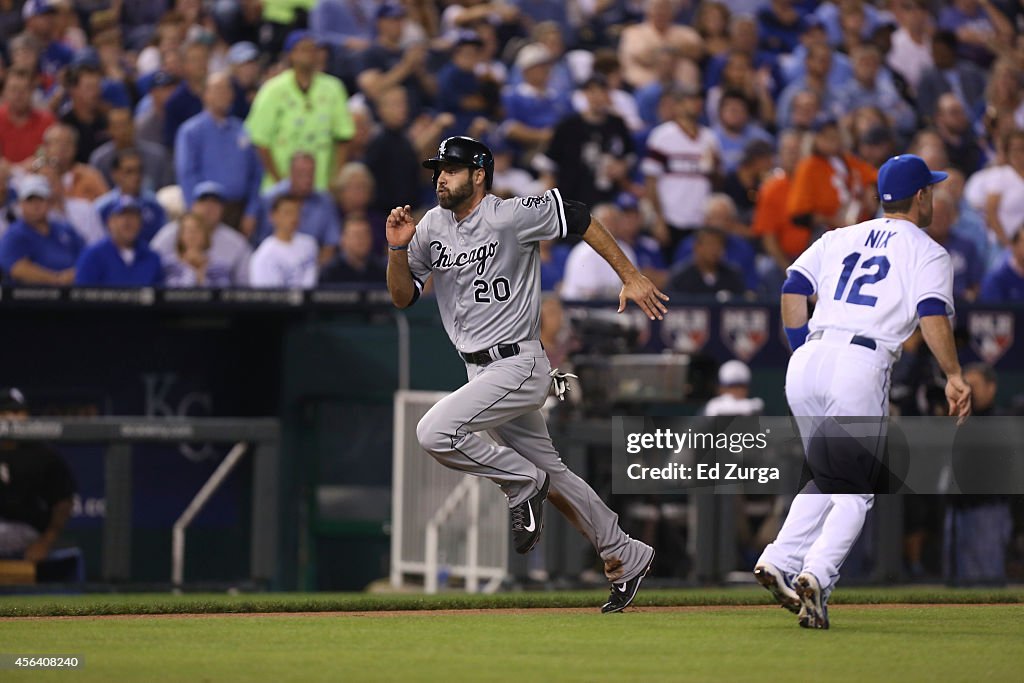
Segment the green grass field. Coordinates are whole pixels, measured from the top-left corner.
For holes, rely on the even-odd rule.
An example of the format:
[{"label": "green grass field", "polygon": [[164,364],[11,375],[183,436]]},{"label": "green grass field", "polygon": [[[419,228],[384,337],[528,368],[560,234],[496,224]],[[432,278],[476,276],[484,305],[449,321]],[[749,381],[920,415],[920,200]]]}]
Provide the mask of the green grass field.
[{"label": "green grass field", "polygon": [[[140,613],[144,616],[68,619],[13,618],[0,621],[0,653],[55,653],[84,655],[85,667],[76,671],[1,671],[1,681],[445,681],[804,681],[1018,681],[1024,667],[1024,591],[946,591],[941,589],[851,590],[836,592],[831,631],[805,631],[782,609],[751,606],[766,604],[760,590],[642,591],[637,608],[617,616],[597,613],[604,592],[459,596],[281,595],[251,596],[89,596],[0,598],[0,614]],[[289,611],[370,610],[349,615],[235,614],[273,610]],[[522,607],[589,607],[584,611],[532,610]],[[184,616],[187,611],[229,612],[219,616]],[[692,605],[693,609],[665,610],[654,605]],[[463,613],[429,611],[449,608],[476,608]],[[398,607],[418,610],[399,614],[380,611]],[[146,616],[159,611],[182,616]],[[935,606],[929,602],[962,603]]]}]

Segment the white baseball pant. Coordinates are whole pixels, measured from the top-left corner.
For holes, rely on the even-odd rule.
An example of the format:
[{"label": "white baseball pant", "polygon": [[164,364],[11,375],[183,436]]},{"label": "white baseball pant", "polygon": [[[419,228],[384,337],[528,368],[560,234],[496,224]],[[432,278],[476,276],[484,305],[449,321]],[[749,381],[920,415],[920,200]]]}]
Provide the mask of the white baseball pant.
[{"label": "white baseball pant", "polygon": [[[812,437],[827,417],[888,417],[892,355],[880,346],[874,350],[851,343],[852,333],[836,330],[826,330],[822,338],[806,342],[791,357],[786,376],[786,395],[807,452]],[[769,562],[790,575],[808,571],[816,577],[827,595],[838,579],[840,569],[861,531],[867,514],[873,504],[874,495],[867,493],[801,493],[796,496],[776,540],[765,548],[758,563]],[[864,432],[852,435],[867,440],[879,437],[880,421],[864,424]]]}]

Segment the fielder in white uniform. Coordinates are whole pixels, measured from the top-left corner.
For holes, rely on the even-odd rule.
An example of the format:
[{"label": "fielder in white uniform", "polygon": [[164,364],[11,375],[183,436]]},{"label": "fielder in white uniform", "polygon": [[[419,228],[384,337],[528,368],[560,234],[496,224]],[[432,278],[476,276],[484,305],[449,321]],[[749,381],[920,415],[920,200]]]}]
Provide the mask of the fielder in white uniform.
[{"label": "fielder in white uniform", "polygon": [[[814,479],[797,495],[777,539],[766,547],[754,570],[755,577],[783,607],[798,613],[801,627],[828,629],[827,599],[838,578],[841,565],[859,535],[873,500],[872,490],[879,472],[880,443],[884,442],[884,420],[888,416],[890,371],[903,343],[918,326],[947,379],[945,391],[950,413],[962,421],[970,414],[971,392],[961,374],[950,321],[953,311],[951,262],[948,253],[922,230],[932,218],[932,185],[946,179],[946,173],[931,172],[920,156],[902,155],[889,159],[879,170],[878,186],[884,217],[825,233],[790,266],[782,297],[782,318],[793,351],[786,377],[786,397],[799,429]],[[867,421],[868,433],[852,434],[861,443],[875,443],[869,452],[852,452],[849,440],[834,439],[836,432],[854,429],[834,419],[847,416],[879,418]],[[809,323],[807,313],[808,296],[817,294],[817,303]]]},{"label": "fielder in white uniform", "polygon": [[[490,479],[500,486],[510,502],[513,543],[517,552],[528,553],[540,539],[549,487],[551,502],[585,535],[602,557],[612,588],[602,613],[619,612],[631,603],[653,559],[655,549],[623,533],[616,517],[586,482],[566,467],[555,450],[540,410],[548,397],[552,371],[539,340],[540,314],[539,241],[578,234],[610,263],[624,283],[620,295],[620,313],[628,299],[636,302],[649,317],[662,319],[666,297],[628,261],[611,236],[581,203],[563,199],[556,189],[537,197],[501,199],[487,192],[493,180],[493,158],[488,147],[470,137],[452,137],[441,142],[437,156],[423,163],[434,170],[435,188],[440,205],[428,211],[418,225],[413,223],[409,206],[394,208],[387,219],[386,234],[389,245],[388,285],[394,304],[402,309],[416,301],[428,276],[432,276],[444,328],[467,366],[468,382],[433,406],[416,426],[421,447],[445,467]],[[477,434],[487,430],[498,445],[490,443]]]}]

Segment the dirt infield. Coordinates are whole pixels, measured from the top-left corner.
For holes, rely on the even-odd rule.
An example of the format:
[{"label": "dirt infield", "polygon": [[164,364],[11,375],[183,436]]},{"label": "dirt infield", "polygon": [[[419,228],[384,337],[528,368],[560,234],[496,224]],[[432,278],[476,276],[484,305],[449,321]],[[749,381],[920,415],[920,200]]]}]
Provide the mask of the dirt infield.
[{"label": "dirt infield", "polygon": [[[267,612],[176,613],[154,614],[118,614],[112,615],[0,617],[0,622],[39,621],[125,620],[152,619],[187,619],[281,617],[351,617],[376,618],[481,615],[517,615],[526,614],[583,615],[599,614],[599,606],[589,608],[509,608],[475,609],[400,610],[360,611]],[[780,609],[777,605],[758,605],[746,606],[710,605],[706,606],[668,606],[630,607],[628,613],[699,613],[733,611],[759,611]],[[979,607],[1008,606],[1001,603],[959,604],[927,603],[923,604],[905,603],[886,604],[838,605],[837,609],[845,611],[872,611],[877,610],[952,607]]]}]

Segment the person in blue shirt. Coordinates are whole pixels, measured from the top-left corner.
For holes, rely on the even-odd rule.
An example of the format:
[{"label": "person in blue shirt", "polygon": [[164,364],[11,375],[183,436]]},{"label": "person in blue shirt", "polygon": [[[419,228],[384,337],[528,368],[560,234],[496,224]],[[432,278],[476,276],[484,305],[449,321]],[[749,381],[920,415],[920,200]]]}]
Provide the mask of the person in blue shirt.
[{"label": "person in blue shirt", "polygon": [[[140,93],[146,93],[134,108],[134,122],[138,139],[159,145],[169,153],[172,150],[165,145],[164,136],[164,128],[166,121],[166,106],[171,96],[177,89],[179,82],[177,75],[161,70],[150,76],[143,77],[137,84]],[[143,91],[143,82],[147,78],[149,81]]]},{"label": "person in blue shirt", "polygon": [[47,216],[51,191],[49,183],[43,176],[31,175],[23,177],[18,185],[19,204],[21,218],[11,224],[0,240],[0,269],[5,283],[20,285],[66,286],[73,283],[75,275],[75,263],[84,245],[82,240],[70,225],[56,220],[50,220]]},{"label": "person in blue shirt", "polygon": [[309,13],[309,27],[318,40],[340,51],[344,56],[351,56],[368,47],[373,36],[376,2],[364,0],[321,0],[315,3],[309,3],[313,6]]},{"label": "person in blue shirt", "polygon": [[624,192],[618,195],[615,202],[621,211],[620,228],[620,239],[632,248],[637,260],[635,266],[659,288],[666,285],[669,272],[659,242],[644,231],[644,222],[637,197],[630,193]]},{"label": "person in blue shirt", "polygon": [[410,120],[415,120],[433,100],[437,87],[436,75],[430,69],[428,47],[424,42],[406,46],[402,41],[407,10],[398,2],[383,2],[376,11],[377,30],[374,43],[360,55],[361,68],[357,80],[360,91],[366,95],[379,119],[383,114],[384,105],[380,100],[391,87],[400,86],[406,90]]},{"label": "person in blue shirt", "polygon": [[822,22],[827,33],[829,44],[841,50],[844,45],[844,35],[843,18],[847,15],[859,17],[859,30],[856,37],[861,43],[870,41],[876,30],[883,25],[885,18],[881,10],[869,3],[846,3],[833,1],[823,2],[814,10],[815,17]]},{"label": "person in blue shirt", "polygon": [[1024,302],[1024,227],[1014,233],[1008,255],[1001,265],[987,275],[982,283],[979,297],[979,301],[986,303],[999,303]]},{"label": "person in blue shirt", "polygon": [[532,43],[523,47],[517,55],[515,64],[523,73],[523,83],[506,87],[502,97],[506,120],[502,127],[505,136],[525,150],[545,147],[550,141],[557,123],[571,112],[567,97],[572,93],[560,93],[549,84],[554,55],[548,48],[538,43]]},{"label": "person in blue shirt", "polygon": [[[535,26],[545,22],[551,22],[557,26],[562,36],[574,36],[574,29],[569,16],[569,3],[562,0],[509,0],[508,4],[519,9],[521,13],[527,17],[527,24]],[[602,8],[616,3],[601,3]],[[611,8],[600,10],[604,12]]]},{"label": "person in blue shirt", "polygon": [[730,21],[729,30],[730,49],[723,53],[709,58],[704,69],[704,85],[709,90],[722,82],[724,73],[733,54],[740,53],[746,55],[750,67],[757,72],[766,71],[769,75],[769,95],[776,96],[781,89],[783,79],[777,55],[759,48],[759,26],[754,15],[734,13]]},{"label": "person in blue shirt", "polygon": [[260,208],[260,188],[264,171],[258,154],[241,119],[230,115],[234,99],[230,75],[224,71],[209,76],[204,93],[204,110],[184,123],[176,135],[174,151],[176,174],[184,196],[191,199],[197,185],[204,181],[215,181],[223,187],[225,193],[224,222],[238,229],[248,238],[256,231]]},{"label": "person in blue shirt", "polygon": [[784,54],[791,53],[799,44],[799,38],[805,27],[805,21],[800,12],[794,5],[794,0],[770,0],[757,11],[756,16],[760,29],[760,49],[776,54]]},{"label": "person in blue shirt", "polygon": [[[705,214],[704,225],[722,236],[724,244],[724,261],[740,273],[747,290],[756,291],[760,283],[756,266],[756,251],[750,241],[738,234],[743,226],[739,221],[737,209],[731,198],[723,194],[717,193],[709,197],[705,204]],[[672,257],[672,267],[680,266],[692,259],[697,236],[694,234],[680,241]]]},{"label": "person in blue shirt", "polygon": [[[91,46],[87,46],[75,52],[71,64],[72,69],[84,67],[95,69],[102,75],[100,90],[100,97],[107,106],[113,108],[121,108],[132,107],[132,97],[124,82],[109,77],[104,73],[103,66],[96,48]],[[109,41],[109,37],[105,37],[101,40]]]},{"label": "person in blue shirt", "polygon": [[202,96],[208,74],[208,64],[210,57],[210,48],[202,42],[192,42],[185,45],[183,60],[183,79],[166,103],[165,111],[163,144],[169,149],[173,149],[178,129],[189,119],[204,110]]},{"label": "person in blue shirt", "polygon": [[855,47],[851,55],[852,63],[852,78],[847,77],[846,82],[837,87],[829,76],[829,88],[836,91],[836,104],[844,114],[851,114],[861,107],[873,106],[883,111],[896,130],[904,135],[912,134],[917,128],[917,113],[900,94],[892,75],[884,65],[882,55],[877,46],[871,42]]},{"label": "person in blue shirt", "polygon": [[41,77],[41,83],[45,91],[49,92],[57,83],[57,77],[61,70],[70,65],[75,54],[70,48],[58,41],[56,20],[57,6],[53,0],[27,0],[22,7],[22,17],[25,23],[25,33],[35,38],[42,47],[39,60],[39,70]]},{"label": "person in blue shirt", "polygon": [[449,61],[438,73],[437,110],[451,113],[455,118],[455,123],[442,133],[443,137],[471,134],[471,129],[477,119],[485,118],[494,113],[499,97],[495,84],[482,78],[475,73],[476,67],[483,63],[482,49],[483,41],[475,31],[462,31],[457,36]]},{"label": "person in blue shirt", "polygon": [[110,208],[108,223],[109,236],[86,249],[79,258],[74,283],[79,286],[96,287],[134,287],[161,286],[163,282],[163,269],[160,257],[139,240],[142,224],[141,205],[130,195],[121,195]]},{"label": "person in blue shirt", "polygon": [[256,45],[248,41],[243,41],[232,45],[227,54],[227,59],[229,66],[234,97],[230,112],[232,116],[244,120],[248,116],[252,102],[259,88],[261,73],[260,52]]},{"label": "person in blue shirt", "polygon": [[556,242],[552,240],[542,240],[539,245],[541,288],[542,292],[556,291],[564,278],[565,268],[572,245]]},{"label": "person in blue shirt", "polygon": [[140,208],[142,225],[139,239],[143,245],[147,244],[167,221],[166,213],[155,197],[154,193],[142,190],[142,180],[144,172],[143,160],[140,151],[134,148],[120,150],[115,156],[112,168],[112,174],[116,187],[98,198],[95,203],[95,208],[104,222],[108,221],[112,211],[122,197],[131,197]]},{"label": "person in blue shirt", "polygon": [[[820,18],[812,14],[804,17],[804,27],[799,37],[800,44],[789,54],[780,55],[778,59],[779,73],[783,87],[802,78],[806,72],[806,61],[809,49],[814,45],[822,45],[830,48],[826,27]],[[854,76],[850,57],[837,49],[834,53],[827,79],[830,88],[839,90]]]},{"label": "person in blue shirt", "polygon": [[297,152],[292,158],[288,177],[271,187],[263,196],[260,226],[258,230],[256,244],[260,243],[274,231],[270,220],[271,208],[279,196],[289,195],[301,201],[301,212],[298,232],[313,236],[319,245],[319,264],[323,266],[334,259],[340,241],[341,229],[338,211],[330,194],[315,190],[316,160],[309,152]]},{"label": "person in blue shirt", "polygon": [[652,128],[665,121],[659,114],[659,110],[663,96],[675,86],[675,77],[681,57],[677,49],[670,46],[661,46],[653,54],[654,64],[653,69],[657,75],[656,79],[637,89],[634,94],[637,103],[638,111],[647,128],[647,134]]},{"label": "person in blue shirt", "polygon": [[981,280],[985,270],[984,263],[972,241],[953,232],[953,227],[958,218],[955,198],[948,192],[940,188],[933,193],[933,214],[931,224],[927,227],[927,231],[934,241],[946,249],[950,256],[953,269],[953,295],[955,299],[965,299],[972,302],[977,297]]},{"label": "person in blue shirt", "polygon": [[712,122],[711,128],[719,142],[723,170],[725,174],[734,173],[739,167],[743,159],[745,150],[755,139],[773,144],[772,136],[752,118],[751,103],[743,93],[737,90],[724,90],[718,105],[717,120]]},{"label": "person in blue shirt", "polygon": [[[568,107],[577,82],[566,58],[566,40],[572,40],[572,33],[565,33],[556,21],[544,21],[536,24],[530,29],[529,36],[532,44],[541,45],[547,49],[551,57],[547,87],[564,98]],[[518,64],[518,52],[516,58],[507,74],[505,85],[515,87],[527,81],[523,68]]]},{"label": "person in blue shirt", "polygon": [[817,44],[810,47],[805,61],[806,69],[802,77],[792,82],[783,89],[776,102],[776,122],[779,130],[795,126],[797,122],[793,120],[794,101],[801,92],[809,90],[818,95],[821,105],[821,109],[827,116],[839,118],[843,113],[839,106],[838,93],[830,88],[828,79],[833,59],[833,54],[830,48],[824,45]]}]

